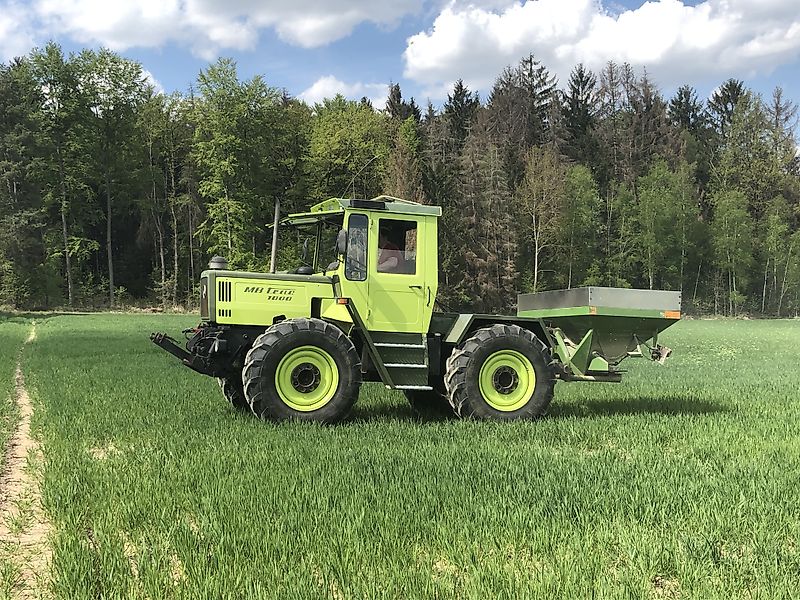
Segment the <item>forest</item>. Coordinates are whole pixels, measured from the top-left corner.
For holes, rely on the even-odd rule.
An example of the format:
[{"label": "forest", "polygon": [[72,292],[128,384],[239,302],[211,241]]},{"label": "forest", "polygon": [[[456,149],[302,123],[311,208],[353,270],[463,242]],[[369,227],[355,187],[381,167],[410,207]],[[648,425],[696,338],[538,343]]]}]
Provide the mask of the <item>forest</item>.
[{"label": "forest", "polygon": [[[199,276],[212,254],[223,254],[236,269],[268,270],[274,202],[280,200],[282,213],[298,212],[327,197],[372,197],[383,194],[441,206],[439,304],[444,310],[513,311],[517,292],[592,285],[681,290],[686,312],[735,316],[797,316],[800,311],[800,164],[795,136],[798,106],[777,87],[768,98],[752,92],[743,81],[728,78],[705,101],[687,84],[667,98],[646,71],[610,62],[597,74],[578,64],[564,83],[531,55],[499,73],[486,99],[458,80],[441,108],[403,98],[399,84],[389,85],[385,109],[339,96],[310,106],[259,76],[243,81],[234,62],[223,58],[205,68],[185,93],[160,94],[148,81],[141,65],[106,49],[67,54],[54,42],[0,66],[0,305],[21,309],[103,309],[135,306],[192,309],[196,306]],[[298,243],[287,235],[279,256],[279,268],[297,267]]]}]

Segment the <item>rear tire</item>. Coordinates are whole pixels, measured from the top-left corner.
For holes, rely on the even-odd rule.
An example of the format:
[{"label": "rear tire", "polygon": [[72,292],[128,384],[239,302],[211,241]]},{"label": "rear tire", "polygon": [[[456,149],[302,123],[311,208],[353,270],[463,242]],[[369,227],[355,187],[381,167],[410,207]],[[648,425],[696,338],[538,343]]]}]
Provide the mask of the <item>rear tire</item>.
[{"label": "rear tire", "polygon": [[553,366],[554,361],[550,349],[530,331],[515,325],[496,324],[477,331],[455,349],[448,360],[445,380],[449,401],[456,414],[462,418],[501,420],[533,419],[543,416],[553,397],[555,380]]},{"label": "rear tire", "polygon": [[432,383],[433,390],[405,390],[404,393],[414,413],[423,418],[445,418],[454,416],[454,412],[449,402],[443,379],[440,377]]},{"label": "rear tire", "polygon": [[358,396],[361,381],[360,360],[351,340],[338,328],[322,320],[313,318],[299,318],[280,322],[270,327],[257,338],[246,356],[243,371],[244,392],[253,414],[261,418],[279,421],[294,420],[333,423],[340,421],[348,415]]},{"label": "rear tire", "polygon": [[218,383],[225,398],[233,407],[239,410],[250,411],[250,406],[244,394],[244,388],[240,378],[231,377],[229,378],[217,378]]}]

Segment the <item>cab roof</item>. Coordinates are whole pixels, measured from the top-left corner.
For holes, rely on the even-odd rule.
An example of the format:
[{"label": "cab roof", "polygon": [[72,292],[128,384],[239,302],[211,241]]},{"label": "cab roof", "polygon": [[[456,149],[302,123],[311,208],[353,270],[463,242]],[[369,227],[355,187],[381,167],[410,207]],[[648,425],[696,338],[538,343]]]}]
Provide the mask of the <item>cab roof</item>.
[{"label": "cab roof", "polygon": [[440,207],[422,204],[385,195],[381,195],[371,199],[355,199],[333,198],[326,200],[312,206],[308,212],[289,214],[282,222],[294,225],[310,224],[326,217],[343,213],[347,208],[370,210],[398,214],[423,215],[441,216],[442,212]]}]

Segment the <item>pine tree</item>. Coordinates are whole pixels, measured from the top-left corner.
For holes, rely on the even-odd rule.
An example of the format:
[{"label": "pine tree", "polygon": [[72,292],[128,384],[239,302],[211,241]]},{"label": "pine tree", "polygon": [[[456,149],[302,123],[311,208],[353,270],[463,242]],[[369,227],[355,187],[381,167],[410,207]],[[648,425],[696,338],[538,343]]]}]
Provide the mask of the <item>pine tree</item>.
[{"label": "pine tree", "polygon": [[385,192],[390,195],[408,200],[425,203],[422,174],[420,163],[421,157],[421,143],[415,119],[410,116],[399,127],[387,162]]},{"label": "pine tree", "polygon": [[692,87],[688,85],[680,86],[669,103],[668,113],[670,120],[676,127],[684,129],[690,132],[694,135],[697,135],[705,125],[707,118],[703,104],[698,100],[696,90]]},{"label": "pine tree", "polygon": [[389,94],[386,105],[386,112],[393,121],[403,122],[411,116],[418,124],[421,119],[421,113],[413,97],[407,103],[403,100],[399,83],[390,84]]},{"label": "pine tree", "polygon": [[592,164],[596,159],[597,146],[594,131],[596,123],[597,108],[596,89],[597,83],[596,76],[579,63],[571,72],[566,93],[563,98],[563,113],[567,135],[566,154],[577,162],[585,164]]},{"label": "pine tree", "polygon": [[712,95],[708,103],[709,108],[713,116],[718,131],[724,136],[728,127],[732,122],[736,106],[740,98],[745,94],[745,90],[743,82],[732,78],[724,82]]},{"label": "pine tree", "polygon": [[392,83],[389,88],[389,93],[386,104],[386,112],[390,118],[404,121],[407,116],[406,106],[402,99],[402,95],[400,85],[396,83]]},{"label": "pine tree", "polygon": [[489,97],[488,110],[490,125],[502,148],[505,165],[510,177],[510,185],[515,186],[523,176],[526,151],[533,146],[554,141],[557,137],[552,127],[559,118],[557,111],[559,104],[556,94],[556,79],[530,54],[514,68],[509,67],[505,69],[496,81]]},{"label": "pine tree", "polygon": [[783,89],[779,86],[774,89],[769,103],[766,107],[766,112],[769,119],[773,151],[786,166],[789,172],[797,163],[797,143],[794,136],[798,123],[798,104],[785,97]]},{"label": "pine tree", "polygon": [[465,142],[459,163],[458,203],[449,214],[448,227],[456,225],[461,237],[459,280],[455,287],[455,296],[463,299],[462,304],[481,311],[509,310],[515,300],[518,274],[516,266],[517,248],[517,229],[512,211],[507,209],[511,204],[511,193],[499,149],[490,136],[485,112],[480,112]]},{"label": "pine tree", "polygon": [[449,126],[451,135],[456,142],[456,147],[460,150],[469,132],[472,120],[476,112],[480,106],[480,101],[477,94],[470,91],[460,78],[455,84],[452,94],[448,94],[447,102],[444,104],[442,112]]}]

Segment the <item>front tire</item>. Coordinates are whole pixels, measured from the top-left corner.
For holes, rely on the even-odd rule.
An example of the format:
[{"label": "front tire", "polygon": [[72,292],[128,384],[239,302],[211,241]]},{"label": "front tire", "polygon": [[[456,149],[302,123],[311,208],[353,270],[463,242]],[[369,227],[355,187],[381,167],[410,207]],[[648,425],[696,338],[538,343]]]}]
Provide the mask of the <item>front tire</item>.
[{"label": "front tire", "polygon": [[477,331],[455,349],[448,360],[445,380],[449,401],[456,414],[463,418],[502,420],[533,419],[543,416],[553,397],[555,380],[550,349],[530,331],[515,325],[496,324]]},{"label": "front tire", "polygon": [[240,377],[232,377],[228,378],[217,378],[218,383],[225,399],[237,410],[250,410],[250,406],[244,394],[243,384]]},{"label": "front tire", "polygon": [[334,423],[342,420],[348,415],[358,396],[361,379],[359,356],[350,339],[338,328],[322,320],[313,318],[301,318],[283,321],[272,326],[257,338],[246,356],[243,373],[244,392],[253,414],[261,418],[279,421],[294,420]]}]

